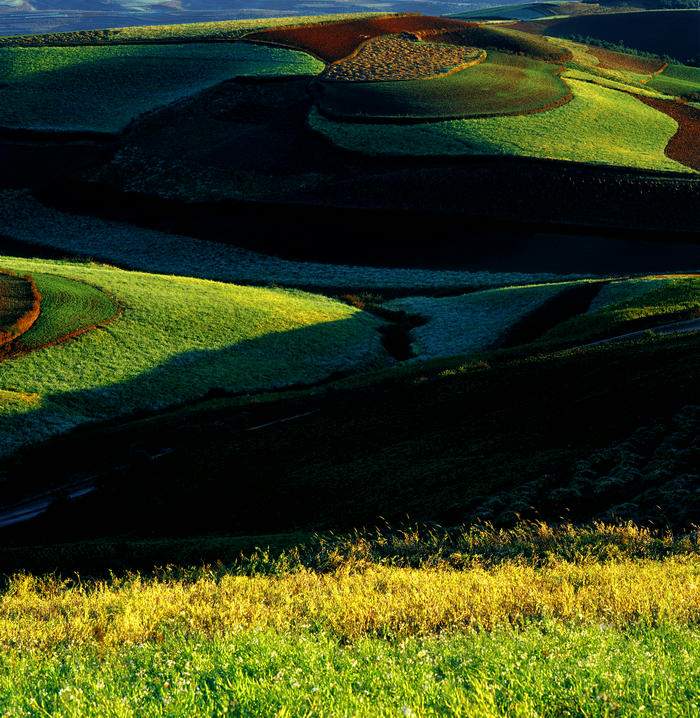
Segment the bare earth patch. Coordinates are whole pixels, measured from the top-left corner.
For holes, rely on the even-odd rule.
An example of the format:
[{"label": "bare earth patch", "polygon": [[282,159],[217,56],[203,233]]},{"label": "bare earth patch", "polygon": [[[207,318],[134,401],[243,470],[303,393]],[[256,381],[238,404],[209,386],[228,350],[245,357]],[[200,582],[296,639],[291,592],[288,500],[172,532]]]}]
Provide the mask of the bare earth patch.
[{"label": "bare earth patch", "polygon": [[408,34],[375,37],[363,44],[350,56],[329,66],[324,76],[324,80],[355,81],[380,81],[426,79],[451,73],[481,62],[487,57],[485,51],[472,47],[462,47],[440,43],[418,41],[417,37]]},{"label": "bare earth patch", "polygon": [[17,276],[0,271],[0,347],[12,341],[26,331],[36,320],[40,311],[40,295],[32,279]]}]

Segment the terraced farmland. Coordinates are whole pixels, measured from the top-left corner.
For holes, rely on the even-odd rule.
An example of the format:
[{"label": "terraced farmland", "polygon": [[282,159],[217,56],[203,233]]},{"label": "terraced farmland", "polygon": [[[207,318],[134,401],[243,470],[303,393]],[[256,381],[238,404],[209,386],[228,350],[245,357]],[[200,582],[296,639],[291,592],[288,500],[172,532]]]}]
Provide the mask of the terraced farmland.
[{"label": "terraced farmland", "polygon": [[182,98],[233,77],[318,74],[324,66],[309,55],[289,50],[238,43],[228,44],[154,45],[70,47],[22,47],[0,48],[0,120],[0,127],[17,129],[107,133],[119,131],[137,115]]},{"label": "terraced farmland", "polygon": [[459,120],[415,125],[377,125],[334,122],[317,113],[310,116],[310,125],[343,148],[376,155],[511,155],[624,166],[690,173],[690,168],[666,157],[664,150],[679,127],[674,120],[644,105],[640,100],[627,94],[570,78],[567,82],[573,91],[573,99],[561,107],[545,112],[522,116]]},{"label": "terraced farmland", "polygon": [[539,112],[567,103],[571,98],[571,91],[558,75],[560,71],[556,66],[528,58],[489,51],[486,61],[447,76],[427,80],[372,83],[320,83],[318,105],[321,113],[331,118],[375,121],[406,120],[432,120]]}]

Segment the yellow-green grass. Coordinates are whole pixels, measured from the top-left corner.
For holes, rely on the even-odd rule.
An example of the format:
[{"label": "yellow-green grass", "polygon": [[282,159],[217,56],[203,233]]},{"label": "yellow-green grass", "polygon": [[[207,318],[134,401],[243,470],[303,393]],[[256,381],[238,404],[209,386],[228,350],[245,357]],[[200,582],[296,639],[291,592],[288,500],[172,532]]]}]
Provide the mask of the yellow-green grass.
[{"label": "yellow-green grass", "polygon": [[573,283],[557,283],[484,290],[454,297],[435,298],[431,297],[412,297],[388,302],[385,306],[425,317],[427,322],[413,330],[414,350],[419,358],[452,356],[483,351],[496,345],[499,339],[522,318],[565,290],[571,287]]},{"label": "yellow-green grass", "polygon": [[[396,536],[356,537],[333,552],[334,536],[327,542],[327,571],[314,571],[282,558],[269,564],[270,574],[246,574],[201,568],[191,573],[75,581],[19,575],[9,579],[0,595],[0,704],[8,715],[60,714],[65,717],[115,715],[162,716],[259,715],[264,716],[421,716],[454,715],[488,718],[577,715],[608,716],[658,715],[692,717],[700,687],[700,563],[697,559],[697,539],[655,536],[631,526],[554,529],[541,525],[507,532],[469,530],[455,544],[442,532]],[[405,548],[427,561],[420,569],[388,565]],[[493,564],[481,563],[480,553],[506,550]]]},{"label": "yellow-green grass", "polygon": [[351,641],[370,636],[398,639],[457,630],[486,630],[550,621],[624,628],[631,623],[691,625],[700,622],[700,563],[696,556],[622,561],[575,563],[554,559],[540,569],[513,561],[489,568],[475,566],[462,570],[441,567],[405,568],[369,565],[358,571],[340,569],[326,574],[302,569],[276,576],[202,575],[191,580],[138,577],[65,586],[61,581],[16,576],[0,597],[0,646],[4,649],[23,646],[49,651],[61,645],[112,647],[158,640],[165,634],[212,638],[254,629],[284,631],[310,629]]},{"label": "yellow-green grass", "polygon": [[613,282],[603,288],[587,312],[560,324],[542,337],[542,341],[588,341],[610,336],[620,335],[648,327],[700,317],[700,275],[672,277],[650,277],[633,280]]},{"label": "yellow-green grass", "polygon": [[141,410],[155,409],[196,398],[215,388],[241,391],[318,381],[337,371],[383,362],[383,356],[376,319],[339,302],[302,292],[243,287],[195,279],[129,272],[106,266],[49,261],[2,258],[1,266],[24,273],[55,276],[85,282],[110,295],[122,310],[110,324],[83,334],[75,339],[0,362],[0,389],[13,395],[40,397],[39,405],[15,401],[0,402],[0,445],[4,453],[87,422]]},{"label": "yellow-green grass", "polygon": [[624,77],[616,77],[607,71],[600,70],[596,68],[587,68],[584,66],[577,66],[570,64],[567,69],[563,74],[564,79],[578,80],[591,83],[614,90],[630,93],[641,96],[663,99],[672,100],[672,96],[661,93],[643,84]]},{"label": "yellow-green grass", "polygon": [[660,74],[656,76],[648,83],[650,87],[660,92],[670,95],[674,95],[682,97],[687,97],[695,100],[700,99],[700,68],[675,64],[671,64]]},{"label": "yellow-green grass", "polygon": [[216,44],[107,46],[99,47],[20,47],[0,48],[0,127],[19,129],[77,131],[117,132],[139,114],[195,93],[232,77],[317,74],[323,70],[324,64],[304,53],[285,49],[258,46],[247,43]]},{"label": "yellow-green grass", "polygon": [[343,82],[319,83],[320,96],[318,104],[322,114],[339,119],[381,120],[402,119],[442,119],[535,112],[567,101],[571,91],[561,79],[558,66],[529,58],[490,51],[486,61],[447,76],[433,79],[358,83]]},{"label": "yellow-green grass", "polygon": [[328,23],[377,15],[383,15],[387,13],[336,13],[338,14],[281,17],[277,18],[260,18],[245,20],[232,20],[118,28],[16,36],[0,37],[0,46],[40,46],[124,44],[150,42],[204,42],[232,40],[254,31],[275,27],[280,27],[311,23]]},{"label": "yellow-green grass", "polygon": [[666,157],[663,151],[679,125],[673,119],[647,106],[631,95],[577,80],[568,79],[574,98],[562,107],[531,115],[458,120],[407,126],[387,124],[380,125],[334,122],[312,110],[309,121],[311,126],[342,148],[374,155],[511,155],[689,173],[694,171]]}]

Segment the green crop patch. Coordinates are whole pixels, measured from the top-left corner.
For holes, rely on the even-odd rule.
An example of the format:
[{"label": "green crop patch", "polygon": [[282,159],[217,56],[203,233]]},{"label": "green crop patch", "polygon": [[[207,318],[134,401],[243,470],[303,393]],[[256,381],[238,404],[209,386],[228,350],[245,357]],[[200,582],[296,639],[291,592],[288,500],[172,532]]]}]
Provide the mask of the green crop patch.
[{"label": "green crop patch", "polygon": [[119,309],[114,299],[97,288],[83,282],[51,274],[33,273],[32,277],[41,295],[41,310],[38,318],[31,328],[17,340],[16,345],[20,351],[29,351],[55,343],[88,330],[113,318]]},{"label": "green crop patch", "polygon": [[251,45],[247,43],[223,44],[153,45],[86,47],[0,47],[0,127],[33,130],[115,133],[119,131],[137,115],[177,100],[234,77],[318,74],[324,65],[303,52]]},{"label": "green crop patch", "polygon": [[648,84],[648,86],[663,93],[670,95],[674,95],[697,101],[700,100],[700,68],[693,67],[675,64],[671,64],[660,74],[654,77]]},{"label": "green crop patch", "polygon": [[310,117],[310,125],[343,148],[376,155],[511,155],[682,172],[694,172],[687,167],[666,157],[663,150],[679,128],[673,119],[647,106],[631,95],[585,82],[569,79],[574,96],[569,103],[546,112],[512,117],[495,117],[428,123],[410,126],[386,124],[380,126],[368,124],[334,122],[313,111]]},{"label": "green crop patch", "polygon": [[537,112],[566,103],[571,96],[570,90],[559,76],[559,69],[554,65],[524,57],[494,52],[490,52],[486,61],[447,76],[427,80],[357,83],[319,83],[319,108],[322,114],[332,118],[360,120],[411,120],[444,119]]},{"label": "green crop patch", "polygon": [[[376,319],[345,304],[301,292],[235,286],[195,279],[128,272],[105,266],[4,258],[2,266],[36,275],[50,298],[43,311],[47,316],[27,338],[27,343],[38,345],[106,316],[112,307],[97,301],[93,292],[98,289],[112,296],[122,311],[106,328],[87,332],[70,341],[40,349],[0,362],[0,390],[40,396],[40,408],[26,407],[20,411],[15,403],[0,403],[2,452],[62,431],[89,420],[102,419],[142,409],[157,408],[205,395],[213,387],[234,391],[268,388],[323,379],[333,372],[384,361]],[[76,296],[76,282],[83,292]]]}]

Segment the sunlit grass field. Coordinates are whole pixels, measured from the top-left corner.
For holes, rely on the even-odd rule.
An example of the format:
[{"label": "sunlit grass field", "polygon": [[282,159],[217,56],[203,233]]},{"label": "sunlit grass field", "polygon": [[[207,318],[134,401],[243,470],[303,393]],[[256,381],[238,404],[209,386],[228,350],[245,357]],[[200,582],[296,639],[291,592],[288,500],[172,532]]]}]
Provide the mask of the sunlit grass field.
[{"label": "sunlit grass field", "polygon": [[217,44],[105,46],[77,47],[0,47],[0,127],[43,130],[118,132],[137,115],[190,95],[233,77],[314,74],[323,71],[324,64],[304,53],[285,49],[258,46],[246,43],[221,43]]},{"label": "sunlit grass field", "polygon": [[[121,311],[113,322],[66,342],[0,362],[0,388],[11,395],[34,397],[33,402],[0,402],[0,445],[5,453],[30,440],[36,441],[89,420],[102,419],[142,409],[157,408],[205,395],[210,389],[249,390],[320,380],[332,373],[383,361],[377,320],[341,302],[297,291],[246,287],[186,278],[129,272],[102,265],[1,258],[0,267],[41,275],[39,281],[55,290],[75,279],[105,293],[104,302],[90,302],[88,315],[79,321],[98,324],[106,318],[103,304],[115,302]],[[64,302],[53,301],[51,290],[45,311],[54,317],[38,321],[36,332],[44,339],[50,322],[64,324],[73,309]]]},{"label": "sunlit grass field", "polygon": [[542,524],[512,530],[472,529],[442,548],[462,549],[461,555],[436,550],[437,533],[423,556],[401,556],[420,536],[412,531],[399,536],[359,536],[327,540],[323,550],[324,569],[292,551],[270,561],[260,554],[235,566],[194,572],[66,582],[21,576],[11,579],[0,596],[0,706],[8,716],[33,715],[207,716],[214,715],[308,716],[351,715],[368,716],[423,715],[498,716],[693,716],[700,689],[700,567],[697,538],[656,535],[632,526],[553,529]]},{"label": "sunlit grass field", "polygon": [[334,122],[313,111],[310,116],[311,126],[343,148],[375,155],[513,155],[682,172],[693,172],[689,168],[666,157],[663,150],[677,129],[677,123],[669,117],[645,105],[631,95],[577,80],[567,79],[575,97],[562,107],[531,115],[460,120],[412,125],[376,125]]}]

